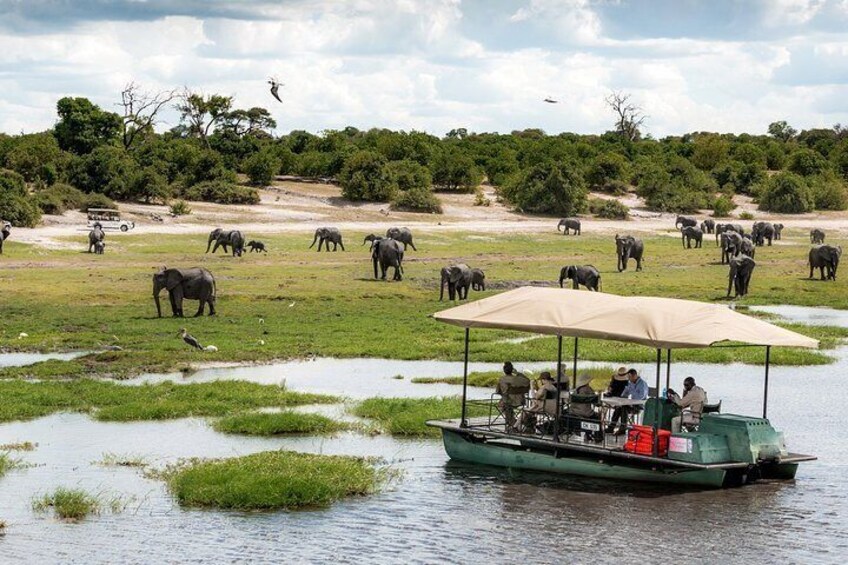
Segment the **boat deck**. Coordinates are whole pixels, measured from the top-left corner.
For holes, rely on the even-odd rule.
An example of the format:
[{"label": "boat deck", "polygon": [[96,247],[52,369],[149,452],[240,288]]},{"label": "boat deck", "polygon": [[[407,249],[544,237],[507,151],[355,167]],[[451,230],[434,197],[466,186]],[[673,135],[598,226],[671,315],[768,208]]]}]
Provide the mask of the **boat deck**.
[{"label": "boat deck", "polygon": [[[593,456],[609,460],[627,461],[651,465],[660,465],[667,468],[710,470],[715,469],[741,469],[749,466],[748,462],[729,462],[706,464],[689,462],[628,452],[623,449],[626,436],[622,435],[605,434],[603,442],[597,443],[585,440],[582,434],[561,435],[558,442],[550,435],[529,434],[501,431],[490,425],[487,417],[467,419],[468,427],[461,427],[459,419],[427,421],[427,425],[436,427],[481,440],[487,443],[516,448],[534,448],[557,452],[571,452],[576,455]],[[815,460],[814,456],[790,453],[778,459],[777,463],[794,463]]]}]

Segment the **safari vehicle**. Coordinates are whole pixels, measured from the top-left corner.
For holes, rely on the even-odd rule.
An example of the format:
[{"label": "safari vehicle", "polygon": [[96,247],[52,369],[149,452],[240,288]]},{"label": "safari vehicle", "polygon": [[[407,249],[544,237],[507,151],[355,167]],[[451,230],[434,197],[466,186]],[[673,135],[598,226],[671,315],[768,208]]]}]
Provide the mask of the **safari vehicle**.
[{"label": "safari vehicle", "polygon": [[121,219],[120,211],[115,209],[109,209],[89,208],[87,212],[88,216],[88,227],[92,228],[99,224],[103,230],[112,229],[118,230],[125,232],[135,227],[134,222]]},{"label": "safari vehicle", "polygon": [[[770,347],[779,346],[817,348],[819,341],[721,306],[688,300],[648,297],[626,297],[603,293],[550,288],[523,287],[433,314],[436,320],[465,328],[465,361],[461,418],[457,420],[433,420],[426,423],[442,430],[445,449],[452,459],[479,464],[618,480],[680,484],[714,488],[740,486],[761,479],[794,479],[799,463],[817,459],[813,456],[787,452],[782,433],[774,429],[767,418]],[[672,349],[753,346],[765,347],[765,373],[762,417],[720,413],[720,408],[703,414],[698,425],[674,434],[670,430],[676,404],[659,394],[664,349],[666,354],[666,389],[670,380]],[[470,328],[494,328],[557,336],[558,357],[554,414],[522,414],[533,409],[526,404],[507,416],[495,397],[473,400],[466,398]],[[646,401],[596,396],[588,402],[610,406],[641,402],[642,425],[629,422],[625,439],[605,432],[605,416],[583,419],[569,415],[568,402],[578,402],[578,395],[570,396],[562,387],[569,381],[562,364],[563,337],[574,338],[573,374],[577,374],[577,351],[580,337],[640,344],[656,350],[656,382]],[[527,420],[528,415],[536,420],[546,418],[542,425],[515,427],[514,422]]]}]

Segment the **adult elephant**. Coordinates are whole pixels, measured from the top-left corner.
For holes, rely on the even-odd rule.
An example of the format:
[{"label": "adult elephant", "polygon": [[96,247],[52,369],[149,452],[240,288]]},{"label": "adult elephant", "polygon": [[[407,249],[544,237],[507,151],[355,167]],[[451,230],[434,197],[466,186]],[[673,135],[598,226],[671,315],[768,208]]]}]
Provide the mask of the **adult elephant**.
[{"label": "adult elephant", "polygon": [[778,241],[781,240],[782,236],[782,231],[785,227],[784,224],[780,223],[775,223],[773,224],[774,230],[774,239]]},{"label": "adult elephant", "polygon": [[774,225],[768,222],[754,222],[752,230],[752,237],[753,241],[756,246],[763,246],[766,240],[768,241],[768,245],[771,246],[775,235]]},{"label": "adult elephant", "polygon": [[245,242],[245,238],[242,232],[238,230],[234,230],[229,233],[228,243],[232,249],[232,257],[241,257],[244,252]]},{"label": "adult elephant", "polygon": [[216,284],[213,275],[205,268],[196,267],[187,269],[171,268],[165,268],[153,275],[153,295],[155,302],[158,316],[162,317],[159,295],[164,288],[168,290],[173,317],[183,317],[183,307],[182,303],[184,299],[199,300],[199,307],[195,316],[203,315],[204,307],[208,304],[210,316],[215,314],[216,290]]},{"label": "adult elephant", "polygon": [[730,297],[731,288],[734,288],[734,297],[747,296],[753,270],[756,265],[754,259],[748,256],[740,254],[730,260],[729,265],[729,272],[727,297]]},{"label": "adult elephant", "polygon": [[331,242],[334,246],[333,251],[336,251],[338,247],[341,247],[342,251],[345,251],[342,235],[339,229],[334,227],[323,227],[316,229],[312,243],[309,248],[311,249],[318,241],[318,247],[317,251],[320,252],[323,244],[325,246],[325,250],[329,252],[329,246]]},{"label": "adult elephant", "polygon": [[728,224],[718,223],[715,226],[714,232],[715,234],[716,247],[720,245],[720,241],[721,235],[727,231]]},{"label": "adult elephant", "polygon": [[745,233],[744,229],[741,224],[725,224],[725,231],[732,231],[737,233],[741,236],[745,234]]},{"label": "adult elephant", "polygon": [[9,221],[3,222],[3,227],[0,231],[0,254],[4,253],[3,252],[3,244],[6,239],[10,236],[12,225]]},{"label": "adult elephant", "polygon": [[475,267],[472,271],[472,281],[471,286],[473,290],[478,291],[485,291],[485,274],[483,270]]},{"label": "adult elephant", "polygon": [[746,255],[752,258],[755,258],[756,246],[752,240],[744,236],[738,250],[738,254]]},{"label": "adult elephant", "polygon": [[811,244],[823,244],[825,240],[825,233],[822,229],[815,228],[810,231],[810,240]]},{"label": "adult elephant", "polygon": [[731,230],[721,234],[721,264],[729,263],[730,259],[738,254],[743,242],[744,238],[736,232]]},{"label": "adult elephant", "polygon": [[440,272],[441,277],[440,288],[440,296],[439,301],[443,300],[445,286],[447,286],[450,300],[452,301],[456,299],[462,300],[467,298],[468,291],[472,284],[473,276],[472,270],[465,264],[460,263],[443,267]]},{"label": "adult elephant", "polygon": [[598,270],[594,266],[590,265],[577,266],[571,265],[562,268],[560,273],[559,282],[561,288],[564,288],[564,280],[572,280],[572,288],[576,290],[581,285],[592,291],[600,291],[601,276]]},{"label": "adult elephant", "polygon": [[692,247],[692,241],[695,241],[695,248],[702,248],[703,233],[700,228],[693,226],[686,226],[681,229],[683,247],[688,249]]},{"label": "adult elephant", "polygon": [[93,230],[90,231],[88,235],[89,244],[88,249],[88,253],[92,253],[93,249],[95,248],[97,243],[105,241],[105,234],[100,224],[96,223]]},{"label": "adult elephant", "polygon": [[214,248],[212,248],[212,253],[214,254],[220,245],[222,247],[224,252],[227,253],[230,238],[231,230],[225,230],[221,228],[216,228],[209,233],[206,252],[207,253],[209,252],[213,242],[215,243]]},{"label": "adult elephant", "polygon": [[412,233],[407,227],[400,228],[395,227],[387,229],[386,237],[403,243],[404,249],[406,251],[407,246],[411,246],[416,252],[418,249],[414,246]]},{"label": "adult elephant", "polygon": [[581,221],[576,218],[564,218],[559,221],[557,228],[558,232],[562,228],[563,235],[568,235],[572,230],[575,235],[581,235]]},{"label": "adult elephant", "polygon": [[814,269],[818,268],[820,271],[820,276],[821,280],[835,280],[837,272],[839,261],[841,257],[842,250],[841,246],[821,245],[816,245],[811,248],[808,258],[808,262],[810,269],[809,278],[813,278]]},{"label": "adult elephant", "polygon": [[381,279],[386,281],[387,272],[390,267],[394,267],[394,273],[393,280],[398,281],[402,280],[403,269],[402,265],[404,253],[404,249],[400,242],[389,238],[374,241],[371,249],[374,274],[374,279],[378,278],[378,263],[381,270]]},{"label": "adult elephant", "polygon": [[642,262],[644,247],[642,240],[629,235],[620,237],[617,233],[615,237],[617,254],[617,267],[619,272],[626,270],[629,259],[633,258],[636,262],[636,271],[642,271]]},{"label": "adult elephant", "polygon": [[702,232],[708,234],[712,234],[715,230],[716,224],[714,220],[710,219],[705,219],[701,224],[700,229],[701,227]]},{"label": "adult elephant", "polygon": [[675,228],[692,227],[697,227],[697,220],[694,218],[686,216],[678,215],[675,222]]}]

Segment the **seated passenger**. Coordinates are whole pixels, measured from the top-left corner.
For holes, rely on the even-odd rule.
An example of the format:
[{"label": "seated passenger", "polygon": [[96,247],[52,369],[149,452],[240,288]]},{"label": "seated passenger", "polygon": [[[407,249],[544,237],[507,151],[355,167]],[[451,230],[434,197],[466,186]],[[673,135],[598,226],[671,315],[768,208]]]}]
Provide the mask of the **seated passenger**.
[{"label": "seated passenger", "polygon": [[499,379],[495,392],[501,396],[498,406],[505,418],[507,431],[515,431],[515,419],[514,410],[523,406],[525,401],[525,396],[530,388],[530,381],[525,375],[515,371],[511,362],[506,362],[503,367],[504,374]]},{"label": "seated passenger", "polygon": [[[628,373],[627,368],[622,366],[612,376],[606,392],[608,396],[615,397],[621,397],[628,382]],[[621,407],[616,407],[613,411],[609,424],[606,429],[606,433],[613,433],[615,425],[614,422],[621,420]]]},{"label": "seated passenger", "polygon": [[588,402],[574,402],[574,396],[583,397],[591,396],[596,394],[594,390],[589,384],[591,380],[591,376],[585,373],[578,377],[575,390],[572,393],[572,400],[569,404],[568,410],[568,414],[580,418],[593,418],[595,413],[593,404]]},{"label": "seated passenger", "polygon": [[[648,384],[638,374],[637,369],[631,368],[627,373],[629,381],[622,393],[622,398],[629,398],[635,400],[646,400],[648,396]],[[614,435],[624,435],[626,432],[626,425],[631,414],[635,413],[641,408],[634,406],[622,406],[619,419],[619,426]],[[610,420],[612,424],[616,420]]]},{"label": "seated passenger", "polygon": [[532,433],[535,429],[537,418],[537,414],[546,414],[552,416],[556,416],[557,406],[557,391],[556,384],[550,372],[541,372],[539,389],[531,390],[531,402],[529,408],[521,413],[518,419],[517,427],[519,431]]},{"label": "seated passenger", "polygon": [[684,394],[682,398],[673,391],[669,390],[667,398],[678,406],[684,409],[680,416],[672,418],[671,423],[672,433],[680,433],[683,424],[690,425],[696,425],[700,423],[703,407],[707,400],[706,392],[701,387],[697,386],[694,379],[690,376],[685,379],[683,383],[684,389]]}]

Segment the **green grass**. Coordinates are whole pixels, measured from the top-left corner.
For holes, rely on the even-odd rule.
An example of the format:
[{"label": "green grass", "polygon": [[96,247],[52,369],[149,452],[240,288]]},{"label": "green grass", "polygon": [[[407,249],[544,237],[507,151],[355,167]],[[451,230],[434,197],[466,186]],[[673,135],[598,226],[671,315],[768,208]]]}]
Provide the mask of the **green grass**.
[{"label": "green grass", "polygon": [[4,476],[10,469],[14,467],[14,461],[5,453],[0,453],[0,477]]},{"label": "green grass", "polygon": [[[590,385],[597,390],[604,389],[607,385],[612,374],[616,368],[610,366],[608,367],[578,368],[578,375],[588,373],[592,378]],[[468,385],[477,387],[494,388],[503,374],[501,371],[486,371],[482,372],[471,372],[468,376]],[[411,383],[422,384],[444,383],[447,384],[462,384],[462,376],[451,376],[449,377],[419,377],[411,379]],[[534,378],[539,376],[542,371],[539,371],[527,376]],[[555,377],[556,373],[555,367],[547,370]],[[570,367],[567,371],[570,379]]]},{"label": "green grass", "polygon": [[241,457],[213,460],[190,460],[165,469],[161,476],[181,505],[239,510],[293,509],[308,507],[324,507],[344,497],[373,493],[379,486],[384,476],[369,460],[355,457],[305,454],[288,451],[268,451]]},{"label": "green grass", "polygon": [[17,442],[4,444],[0,445],[0,451],[34,451],[38,447],[37,443],[27,441],[22,442]]},{"label": "green grass", "polygon": [[152,385],[129,386],[89,379],[33,382],[16,380],[0,381],[0,421],[26,420],[62,411],[76,411],[90,413],[98,420],[109,421],[160,420],[197,416],[224,416],[247,409],[269,407],[283,407],[307,404],[337,402],[336,398],[330,396],[287,391],[283,387],[238,381],[222,381],[181,385],[169,382]]},{"label": "green grass", "polygon": [[138,455],[126,454],[122,455],[110,452],[105,452],[100,460],[91,463],[101,466],[108,467],[136,467],[141,468],[146,467],[148,463],[143,456]]},{"label": "green grass", "polygon": [[[393,435],[400,436],[425,437],[438,437],[440,433],[439,429],[424,425],[427,420],[461,418],[461,400],[457,397],[432,397],[430,398],[369,398],[353,406],[350,411],[357,416],[376,420],[384,430]],[[486,409],[480,406],[468,405],[468,416],[482,416],[488,413]]]},{"label": "green grass", "polygon": [[[484,238],[469,238],[467,233],[420,233],[415,233],[420,251],[407,253],[403,283],[373,281],[367,249],[352,245],[348,252],[318,253],[308,250],[310,234],[246,234],[263,239],[274,252],[237,257],[205,254],[205,235],[162,235],[155,240],[137,235],[115,235],[110,252],[94,261],[88,254],[8,242],[2,259],[5,276],[15,284],[5,285],[0,314],[5,330],[0,336],[0,348],[24,351],[84,350],[119,344],[124,350],[93,354],[69,362],[51,361],[30,367],[1,369],[0,376],[42,378],[95,375],[125,377],[146,372],[162,372],[212,361],[256,362],[312,356],[461,360],[463,350],[463,331],[435,321],[429,315],[451,305],[437,300],[439,267],[459,257],[471,265],[485,269],[489,291],[471,293],[472,300],[533,281],[555,282],[562,265],[592,263],[601,270],[603,291],[621,294],[666,296],[725,303],[727,267],[719,264],[719,251],[709,238],[702,249],[683,250],[677,236],[645,235],[646,257],[643,271],[616,272],[612,236],[585,235],[571,238],[550,234],[489,234]],[[829,283],[807,279],[808,235],[799,229],[787,232],[781,245],[758,248],[750,295],[737,305],[788,304],[848,308],[848,276]],[[218,279],[218,316],[193,319],[155,318],[150,276],[161,264],[208,267]],[[556,353],[556,339],[545,336],[522,344],[502,341],[522,333],[484,330],[471,332],[471,358],[478,361],[535,361],[552,359]],[[646,347],[593,340],[581,340],[580,358],[621,364],[651,362],[655,353]],[[762,363],[765,355],[761,348],[681,350],[674,357],[681,361]],[[820,352],[777,348],[772,351],[772,363],[788,365],[829,363],[832,359]],[[192,351],[175,334],[183,326],[203,343],[218,346],[218,353]],[[792,328],[814,337],[827,333],[830,345],[846,331],[799,326]],[[345,235],[350,242],[364,235],[353,232]],[[188,301],[186,312],[192,312],[196,303]],[[21,331],[30,337],[17,339]]]},{"label": "green grass", "polygon": [[[52,509],[55,516],[60,519],[71,521],[79,521],[91,515],[100,513],[104,507],[104,502],[100,497],[92,495],[81,489],[71,489],[60,487],[54,491],[35,498],[32,503],[33,510],[42,513]],[[111,504],[113,511],[117,509],[117,505]]]},{"label": "green grass", "polygon": [[226,417],[214,422],[213,426],[217,431],[226,433],[265,436],[288,434],[314,434],[333,433],[349,429],[349,425],[318,414],[283,411],[284,412],[238,414]]}]

